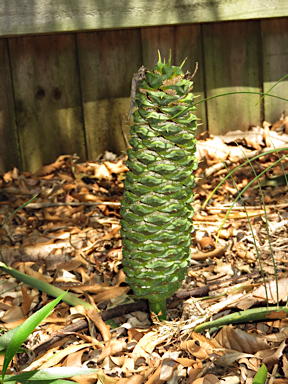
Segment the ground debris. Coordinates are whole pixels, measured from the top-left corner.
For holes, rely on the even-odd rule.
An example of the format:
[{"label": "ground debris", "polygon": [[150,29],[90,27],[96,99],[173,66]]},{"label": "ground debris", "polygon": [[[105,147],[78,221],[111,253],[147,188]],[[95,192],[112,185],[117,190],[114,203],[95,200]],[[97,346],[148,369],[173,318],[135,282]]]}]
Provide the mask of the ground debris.
[{"label": "ground debris", "polygon": [[[268,368],[268,376],[282,383],[288,382],[286,345],[288,321],[285,313],[274,312],[265,320],[223,326],[200,333],[194,331],[195,327],[205,322],[266,305],[266,294],[262,273],[266,279],[269,305],[286,303],[288,291],[287,262],[288,193],[285,179],[288,166],[286,159],[279,160],[288,150],[277,153],[272,147],[285,147],[288,136],[265,121],[262,127],[255,127],[248,132],[234,131],[222,137],[207,137],[199,141],[197,149],[200,165],[197,171],[194,204],[194,222],[195,232],[192,236],[191,263],[182,288],[167,300],[169,321],[151,324],[146,300],[136,300],[126,283],[121,263],[120,208],[126,171],[125,158],[109,153],[97,162],[78,163],[77,156],[62,155],[52,164],[44,166],[33,174],[15,168],[0,177],[0,219],[2,223],[12,212],[37,194],[32,203],[17,212],[3,227],[0,240],[0,250],[5,261],[13,268],[69,291],[97,306],[101,314],[60,303],[54,311],[32,334],[25,344],[34,354],[21,356],[13,363],[18,371],[60,366],[87,366],[99,368],[98,374],[88,382],[107,383],[208,383],[233,382],[250,383],[263,362]],[[14,278],[1,274],[0,307],[2,329],[13,329],[50,300],[46,294],[24,284],[20,286]],[[262,187],[262,196],[254,179],[254,171],[263,174],[259,181]],[[118,327],[112,330],[103,322],[113,318]],[[260,154],[252,169],[243,153],[250,159]],[[228,173],[245,162],[231,177],[224,180]],[[276,291],[275,268],[278,281],[278,296]],[[246,188],[240,200],[237,195]],[[221,181],[220,187],[210,195]]]}]

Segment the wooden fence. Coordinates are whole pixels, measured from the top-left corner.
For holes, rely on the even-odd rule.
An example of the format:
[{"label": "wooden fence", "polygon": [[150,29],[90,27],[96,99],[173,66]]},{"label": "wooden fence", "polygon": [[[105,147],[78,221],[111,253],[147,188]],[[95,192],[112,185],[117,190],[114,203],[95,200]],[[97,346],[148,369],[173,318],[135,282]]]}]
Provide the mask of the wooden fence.
[{"label": "wooden fence", "polygon": [[[166,59],[172,49],[172,62],[177,66],[187,57],[184,70],[194,71],[195,62],[199,62],[199,68],[194,80],[194,93],[198,100],[220,93],[238,91],[267,92],[275,82],[288,73],[288,5],[286,1],[237,1],[244,6],[254,6],[250,13],[240,12],[235,16],[234,1],[217,2],[211,12],[211,1],[202,7],[202,14],[195,6],[202,1],[191,0],[172,2],[175,9],[181,5],[192,4],[194,8],[181,9],[181,14],[176,21],[174,13],[169,12],[171,1],[152,2],[166,4],[168,17],[161,7],[156,15],[143,12],[142,19],[129,15],[129,10],[138,5],[145,8],[145,1],[125,3],[125,17],[116,11],[120,1],[113,1],[114,8],[106,9],[112,2],[97,0],[105,5],[95,30],[89,31],[92,27],[87,14],[73,23],[70,13],[62,17],[66,24],[61,26],[61,17],[52,23],[49,18],[40,24],[34,25],[37,14],[33,13],[33,24],[27,8],[18,23],[11,9],[16,9],[16,0],[7,1],[5,12],[11,18],[8,24],[0,9],[0,127],[0,171],[6,171],[13,166],[33,172],[42,165],[53,162],[59,155],[77,153],[82,160],[94,160],[106,150],[118,153],[126,150],[124,135],[128,135],[129,128],[125,122],[129,110],[131,77],[143,63],[148,68],[152,68],[158,60],[157,53],[158,48]],[[260,125],[264,119],[272,122],[278,119],[284,110],[288,111],[288,102],[268,97],[256,105],[260,95],[237,94],[218,98],[199,104],[197,114],[200,120],[199,132],[208,130],[215,135],[238,129],[246,130],[251,125]],[[272,93],[288,98],[288,78],[276,86]],[[83,3],[92,7],[92,1],[74,1],[70,4]],[[229,10],[215,6],[224,3],[233,7]],[[54,1],[38,0],[47,6]],[[70,11],[76,13],[77,9],[71,7]],[[235,18],[244,20],[226,21]],[[164,18],[161,22],[160,9]],[[109,30],[113,26],[120,29]]]}]

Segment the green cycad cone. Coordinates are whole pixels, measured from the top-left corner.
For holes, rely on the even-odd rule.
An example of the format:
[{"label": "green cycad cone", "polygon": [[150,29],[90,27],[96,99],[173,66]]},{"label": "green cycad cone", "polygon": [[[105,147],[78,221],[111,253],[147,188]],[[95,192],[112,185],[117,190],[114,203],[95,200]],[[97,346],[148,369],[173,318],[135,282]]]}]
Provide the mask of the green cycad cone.
[{"label": "green cycad cone", "polygon": [[159,54],[159,61],[152,71],[146,73],[146,78],[141,81],[136,97],[137,110],[133,114],[135,123],[131,128],[130,148],[127,152],[128,156],[127,164],[129,171],[126,175],[124,196],[121,204],[123,255],[123,263],[128,283],[139,298],[145,298],[149,300],[151,311],[160,310],[162,314],[161,318],[166,318],[166,309],[165,300],[179,288],[189,266],[193,210],[190,203],[193,201],[194,171],[197,167],[194,153],[196,149],[195,131],[197,127],[196,117],[193,113],[196,108],[193,104],[192,81],[186,79],[180,67],[171,66],[171,57],[166,64],[162,62]]}]

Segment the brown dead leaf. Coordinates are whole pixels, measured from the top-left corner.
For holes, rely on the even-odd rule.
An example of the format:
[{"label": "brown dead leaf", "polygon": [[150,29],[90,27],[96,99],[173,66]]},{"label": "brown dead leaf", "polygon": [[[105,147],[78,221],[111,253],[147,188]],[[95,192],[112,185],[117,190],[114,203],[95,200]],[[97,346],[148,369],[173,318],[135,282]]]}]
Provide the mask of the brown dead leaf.
[{"label": "brown dead leaf", "polygon": [[113,299],[117,297],[125,294],[129,292],[130,288],[129,286],[127,287],[111,286],[113,287],[108,287],[102,292],[93,297],[93,298],[96,304],[97,303],[104,301]]},{"label": "brown dead leaf", "polygon": [[219,275],[222,276],[228,275],[229,276],[233,276],[234,272],[232,268],[232,267],[231,263],[223,263],[221,259],[216,259],[216,265],[214,268],[214,272]]},{"label": "brown dead leaf", "polygon": [[[216,336],[215,341],[224,348],[229,349],[240,352],[248,353],[249,354],[253,354],[260,350],[264,350],[270,348],[269,344],[264,340],[263,341],[260,337],[253,334],[249,334],[246,332],[239,329],[236,329],[231,326],[224,326]],[[211,342],[213,343],[214,338]]]},{"label": "brown dead leaf", "polygon": [[125,165],[123,160],[122,159],[117,162],[118,163],[104,162],[105,167],[107,168],[110,173],[114,173],[117,174],[127,172],[129,170],[126,165]]},{"label": "brown dead leaf", "polygon": [[6,172],[3,176],[3,180],[7,183],[14,181],[12,180],[16,180],[18,179],[20,174],[19,170],[15,167],[14,166],[13,170]]},{"label": "brown dead leaf", "polygon": [[[281,301],[285,301],[287,300],[288,290],[288,278],[278,279],[278,284],[279,300]],[[276,303],[277,301],[276,285],[276,281],[274,280],[267,283],[268,299],[269,303]],[[266,300],[266,296],[264,284],[263,284],[253,292],[253,296],[256,298],[261,298],[262,300]]]},{"label": "brown dead leaf", "polygon": [[212,374],[208,374],[203,378],[199,378],[194,381],[193,384],[219,384],[221,383],[218,378],[214,375]]},{"label": "brown dead leaf", "polygon": [[95,177],[100,180],[102,179],[106,179],[110,180],[112,178],[111,174],[105,165],[106,164],[102,164],[96,169],[95,167],[95,171],[94,176]]},{"label": "brown dead leaf", "polygon": [[209,236],[205,237],[203,237],[203,238],[198,241],[200,242],[198,242],[201,248],[202,252],[206,252],[213,251],[215,249],[215,245],[213,239]]},{"label": "brown dead leaf", "polygon": [[284,350],[287,346],[287,342],[285,339],[278,347],[275,352],[271,355],[263,359],[263,363],[267,366],[268,371],[272,371],[271,370],[275,364],[278,364],[280,360],[281,361],[284,354]]},{"label": "brown dead leaf", "polygon": [[266,147],[270,147],[271,145],[271,141],[269,133],[270,131],[270,127],[271,125],[265,121],[263,123],[263,139],[265,143]]},{"label": "brown dead leaf", "polygon": [[225,144],[224,144],[222,139],[217,137],[213,137],[212,139],[205,140],[205,142],[199,142],[197,148],[199,158],[206,158],[211,160],[217,160],[217,164],[220,158],[223,160],[227,158],[231,149]]},{"label": "brown dead leaf", "polygon": [[110,340],[111,339],[110,326],[106,325],[100,316],[97,308],[94,309],[90,308],[87,310],[87,314],[94,324],[98,329],[100,332],[102,336],[104,341]]},{"label": "brown dead leaf", "polygon": [[63,263],[61,263],[57,269],[60,271],[60,270],[73,271],[79,267],[82,263],[82,261],[78,259],[72,259],[67,262]]},{"label": "brown dead leaf", "polygon": [[7,323],[14,323],[20,320],[23,322],[25,318],[26,321],[26,316],[25,316],[21,307],[13,305],[2,317],[1,315],[1,321]]},{"label": "brown dead leaf", "polygon": [[[74,347],[73,345],[69,345],[69,346],[63,349],[59,350],[59,351],[48,358],[47,356],[47,358],[40,367],[42,369],[44,369],[56,366],[58,364],[65,358],[67,358],[67,356],[74,355],[74,351],[72,354]],[[84,352],[84,349],[84,348],[77,352],[82,356]],[[88,349],[87,347],[85,350],[87,351]],[[80,368],[82,365],[81,363]]]},{"label": "brown dead leaf", "polygon": [[19,272],[21,272],[37,279],[45,282],[50,283],[52,282],[52,278],[49,276],[43,276],[43,274],[34,270],[30,267],[24,263],[21,263],[18,268]]},{"label": "brown dead leaf", "polygon": [[190,340],[186,341],[182,341],[179,348],[184,351],[188,352],[188,353],[201,361],[202,361],[209,357],[209,355],[205,349],[200,345],[199,341]]},{"label": "brown dead leaf", "polygon": [[[284,130],[284,132],[287,133],[285,129],[285,127],[287,123],[287,115],[285,118],[285,111],[284,111],[281,116],[279,120],[273,123],[271,127],[271,131],[283,132],[283,128]],[[263,122],[263,127],[264,125],[265,122]],[[268,122],[267,124],[269,124]]]},{"label": "brown dead leaf", "polygon": [[205,252],[207,253],[202,252],[192,253],[191,255],[191,259],[196,260],[204,260],[209,258],[220,257],[224,255],[226,250],[226,245],[225,247],[217,248],[214,250],[210,252]]},{"label": "brown dead leaf", "polygon": [[154,350],[156,346],[162,343],[161,339],[159,339],[159,335],[157,332],[151,331],[150,331],[140,339],[138,343],[135,347],[133,353],[137,356],[143,356],[143,351],[149,354],[151,354]]},{"label": "brown dead leaf", "polygon": [[200,334],[195,332],[192,332],[191,337],[194,341],[198,341],[202,347],[206,350],[208,354],[212,354],[214,349],[214,346],[212,342],[203,335]]},{"label": "brown dead leaf", "polygon": [[127,330],[128,338],[128,342],[134,341],[138,342],[144,335],[144,333],[136,329],[132,328]]},{"label": "brown dead leaf", "polygon": [[172,380],[173,374],[179,363],[173,359],[169,358],[165,358],[162,362],[158,381],[165,383],[164,382]]},{"label": "brown dead leaf", "polygon": [[245,259],[248,251],[247,251],[246,247],[243,242],[237,242],[236,245],[236,250],[237,256],[241,257],[239,258]]},{"label": "brown dead leaf", "polygon": [[71,377],[71,379],[80,384],[94,384],[100,380],[98,380],[101,376],[101,384],[113,384],[117,382],[116,380],[111,378],[103,373],[100,373],[100,371],[97,372],[90,375],[86,375]]},{"label": "brown dead leaf", "polygon": [[90,357],[94,359],[99,363],[99,362],[104,360],[107,356],[112,356],[120,353],[127,350],[127,345],[124,339],[120,339],[118,340],[112,340],[108,341],[106,347],[105,347],[100,350],[95,350],[90,353]]},{"label": "brown dead leaf", "polygon": [[159,378],[161,367],[160,362],[157,362],[157,366],[156,364],[157,369],[156,370],[153,374],[148,380],[146,384],[162,384],[162,382],[159,382],[158,378]]},{"label": "brown dead leaf", "polygon": [[223,356],[221,356],[215,359],[214,362],[215,365],[223,367],[228,367],[232,365],[235,362],[241,359],[246,358],[250,358],[254,356],[253,354],[249,354],[241,352],[236,352],[229,350],[221,350],[221,353],[223,353]]},{"label": "brown dead leaf", "polygon": [[71,196],[81,202],[102,202],[106,200],[107,202],[107,198],[100,196],[93,195],[89,193],[72,193]]},{"label": "brown dead leaf", "polygon": [[193,384],[195,379],[199,375],[203,368],[202,363],[197,363],[200,365],[195,364],[190,370],[188,376],[188,383],[186,384]]},{"label": "brown dead leaf", "polygon": [[71,285],[67,284],[65,284],[65,289],[75,291],[73,292],[80,293],[84,293],[85,291],[90,293],[94,293],[94,294],[105,291],[105,289],[109,287],[109,283],[101,283],[103,284],[91,285],[81,284],[76,286],[72,284]]},{"label": "brown dead leaf", "polygon": [[71,353],[67,356],[66,363],[65,365],[68,367],[82,367],[82,361],[83,353],[88,351],[89,349],[87,348],[73,353]]},{"label": "brown dead leaf", "polygon": [[114,238],[117,233],[119,233],[119,232],[121,228],[120,224],[119,226],[115,226],[115,228],[102,237],[101,241],[102,240],[110,240]]},{"label": "brown dead leaf", "polygon": [[30,371],[38,369],[50,359],[53,358],[54,354],[58,351],[60,347],[58,345],[57,347],[49,349],[45,354],[38,359],[33,361],[28,367],[26,367],[24,371]]},{"label": "brown dead leaf", "polygon": [[68,155],[62,155],[58,157],[58,158],[54,163],[42,167],[37,171],[33,174],[33,177],[40,177],[49,175],[59,169],[65,164],[66,160],[70,158],[72,156]]},{"label": "brown dead leaf", "polygon": [[128,378],[124,378],[117,381],[117,384],[140,384],[144,383],[145,379],[146,379],[144,375],[143,375],[137,374],[139,375],[135,375]]},{"label": "brown dead leaf", "polygon": [[30,309],[32,303],[34,298],[33,296],[28,294],[26,289],[21,284],[21,290],[23,298],[21,307],[25,316],[26,315],[29,313]]},{"label": "brown dead leaf", "polygon": [[288,360],[285,354],[283,356],[282,362],[283,366],[282,370],[283,369],[284,374],[285,378],[288,378]]}]

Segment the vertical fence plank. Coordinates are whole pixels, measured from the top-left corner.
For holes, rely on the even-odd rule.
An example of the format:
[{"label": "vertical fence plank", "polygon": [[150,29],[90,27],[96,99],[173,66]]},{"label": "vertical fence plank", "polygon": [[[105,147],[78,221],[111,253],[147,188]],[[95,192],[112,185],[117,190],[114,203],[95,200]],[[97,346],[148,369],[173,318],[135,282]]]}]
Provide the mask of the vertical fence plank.
[{"label": "vertical fence plank", "polygon": [[[199,69],[193,80],[194,82],[194,86],[193,91],[195,95],[201,95],[196,100],[204,99],[203,66],[201,40],[201,34],[200,25],[192,25],[188,26],[168,27],[157,27],[143,28],[141,31],[142,46],[143,54],[143,61],[148,68],[153,68],[158,61],[158,50],[160,51],[162,59],[168,60],[171,51],[171,56],[172,64],[180,66],[184,59],[188,58],[183,68],[184,71],[189,70],[192,74],[194,70],[196,61],[199,63]],[[205,105],[203,102],[197,109],[196,114],[199,119],[199,123],[203,124],[198,126],[197,134],[206,130],[206,116]]]},{"label": "vertical fence plank", "polygon": [[[176,63],[188,57],[183,67],[184,73],[187,69],[192,75],[194,71],[196,62],[198,63],[198,69],[192,81],[194,82],[193,88],[193,92],[195,96],[195,102],[199,101],[205,98],[204,75],[204,67],[202,47],[201,25],[189,25],[185,26],[179,26],[175,27],[175,41]],[[206,106],[204,102],[196,106],[197,108],[195,114],[199,119],[196,135],[207,130],[206,113]]]},{"label": "vertical fence plank", "polygon": [[21,162],[19,148],[18,136],[16,124],[14,103],[13,96],[8,52],[6,39],[0,39],[0,172],[4,172],[14,166],[21,168]]},{"label": "vertical fence plank", "polygon": [[[33,171],[43,164],[54,161],[59,154],[76,153],[85,160],[85,138],[86,134],[88,158],[94,159],[106,150],[118,153],[126,149],[122,129],[127,136],[129,130],[122,117],[127,118],[130,102],[130,88],[132,76],[142,64],[151,69],[158,60],[158,48],[167,60],[171,48],[173,64],[180,65],[184,58],[188,57],[183,69],[193,73],[195,62],[199,62],[199,68],[194,80],[194,94],[203,97],[231,91],[262,91],[266,91],[282,77],[288,73],[288,18],[257,21],[242,21],[200,25],[186,25],[83,33],[70,34],[9,38],[9,51],[5,38],[0,41],[0,171],[5,171],[13,165],[21,167],[21,152],[23,169]],[[197,132],[205,130],[207,124],[211,133],[220,134],[230,130],[245,129],[251,124],[262,124],[262,109],[264,104],[265,119],[272,122],[278,119],[284,109],[288,114],[288,102],[266,97],[263,103],[254,107],[260,96],[238,94],[207,101],[207,122],[204,102],[198,106],[196,114],[204,122]],[[288,78],[271,91],[279,96],[288,97]],[[8,50],[10,54],[12,77],[10,71]],[[13,96],[12,86],[14,90],[15,106]]]},{"label": "vertical fence plank", "polygon": [[158,49],[160,52],[162,60],[166,59],[166,62],[169,58],[170,52],[171,49],[172,56],[171,58],[174,65],[180,65],[184,58],[180,58],[181,62],[176,62],[176,52],[174,42],[174,37],[175,27],[173,26],[163,27],[157,27],[141,28],[141,41],[143,56],[143,63],[145,67],[151,70],[155,65],[158,61]]},{"label": "vertical fence plank", "polygon": [[126,146],[122,131],[125,127],[125,134],[130,131],[123,119],[127,119],[130,103],[130,90],[133,73],[135,73],[142,64],[140,40],[140,31],[136,29],[134,30],[125,30],[82,33],[77,34],[77,41],[81,80],[83,102],[85,125],[87,140],[88,154],[89,159],[94,159],[107,150],[117,153],[126,150]]},{"label": "vertical fence plank", "polygon": [[59,155],[77,153],[81,159],[85,160],[85,149],[82,111],[76,55],[75,38],[73,34],[13,38],[9,39],[12,72],[16,111],[23,165],[24,170],[34,171],[45,163],[53,162]]},{"label": "vertical fence plank", "polygon": [[[261,20],[263,60],[263,86],[264,92],[266,92],[279,80],[283,77],[288,74],[288,18],[283,19],[265,20]],[[265,120],[269,121],[272,123],[276,121],[280,118],[281,113],[285,110],[288,116],[288,102],[266,96],[264,100],[264,104]],[[271,93],[288,99],[288,76],[272,90]]]},{"label": "vertical fence plank", "polygon": [[[259,21],[246,21],[244,22],[227,22],[203,25],[203,39],[205,62],[205,69],[207,96],[228,92],[237,91],[262,91],[261,69],[258,67],[261,62],[261,43],[260,26]],[[255,106],[260,97],[256,95],[237,94],[221,97],[207,102],[207,114],[209,131],[214,134],[222,134],[231,130],[246,130],[250,124],[261,124],[261,105]]]}]

